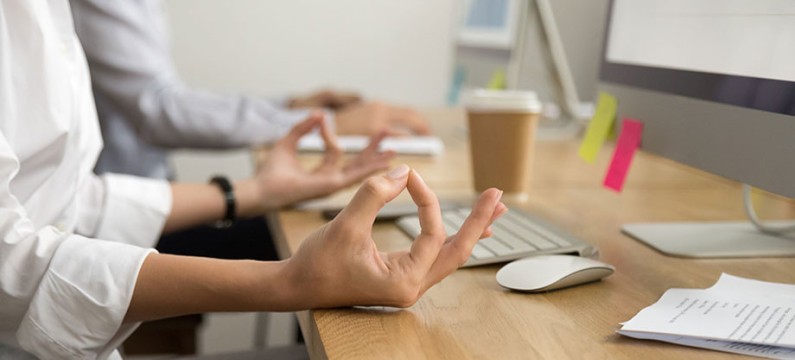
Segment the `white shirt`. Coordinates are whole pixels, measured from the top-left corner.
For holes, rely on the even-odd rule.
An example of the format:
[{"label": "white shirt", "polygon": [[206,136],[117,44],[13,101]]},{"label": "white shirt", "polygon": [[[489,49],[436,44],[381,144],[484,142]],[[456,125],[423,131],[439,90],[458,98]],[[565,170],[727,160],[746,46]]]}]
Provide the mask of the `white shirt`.
[{"label": "white shirt", "polygon": [[222,148],[245,147],[272,142],[282,137],[297,123],[309,116],[309,110],[292,110],[284,108],[279,102],[240,95],[223,95],[185,86],[174,68],[162,0],[71,0],[76,31],[83,45],[89,64],[102,134],[106,144],[97,163],[97,173],[111,172],[158,178],[171,177],[166,155],[172,148]]},{"label": "white shirt", "polygon": [[97,177],[91,173],[102,145],[84,55],[74,32],[68,0],[0,0],[0,344],[22,348],[43,359],[119,357],[115,349],[138,324],[122,324],[141,265],[160,233],[171,206],[170,190],[167,182],[119,176]]}]

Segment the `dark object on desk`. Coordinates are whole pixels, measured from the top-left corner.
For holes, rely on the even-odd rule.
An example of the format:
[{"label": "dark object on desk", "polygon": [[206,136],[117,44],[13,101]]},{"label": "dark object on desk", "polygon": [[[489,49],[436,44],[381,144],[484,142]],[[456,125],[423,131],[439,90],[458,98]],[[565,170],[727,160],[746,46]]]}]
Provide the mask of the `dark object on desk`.
[{"label": "dark object on desk", "polygon": [[528,292],[540,292],[564,288],[596,281],[613,273],[615,268],[608,264],[593,259],[569,255],[543,255],[541,256],[534,256],[514,261],[502,267],[496,275],[497,282],[503,287],[513,290]]},{"label": "dark object on desk", "polygon": [[[379,212],[376,218],[376,221],[393,221],[404,216],[417,215],[417,206],[413,203],[387,203]],[[325,219],[330,220],[334,218],[343,208],[334,208],[332,209],[328,209],[322,210],[322,215]],[[460,207],[458,203],[447,201],[440,201],[440,207],[442,211],[450,209],[454,209]]]}]

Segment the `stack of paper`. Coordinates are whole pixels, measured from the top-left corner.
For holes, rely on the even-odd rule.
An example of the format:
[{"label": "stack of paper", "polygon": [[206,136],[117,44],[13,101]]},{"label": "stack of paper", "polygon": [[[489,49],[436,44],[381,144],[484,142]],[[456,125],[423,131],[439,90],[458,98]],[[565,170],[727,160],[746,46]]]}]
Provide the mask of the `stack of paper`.
[{"label": "stack of paper", "polygon": [[723,274],[715,285],[707,289],[670,289],[654,304],[644,309],[624,324],[618,332],[623,335],[643,339],[651,339],[683,345],[772,358],[795,359],[795,285],[764,282]]},{"label": "stack of paper", "polygon": [[[403,137],[388,137],[383,140],[380,145],[380,151],[392,150],[399,154],[424,155],[437,155],[442,153],[444,149],[444,144],[438,137],[430,136],[407,136]],[[358,152],[364,149],[369,143],[369,137],[365,136],[338,136],[338,145],[346,152]],[[322,138],[316,134],[304,135],[299,141],[298,148],[301,151],[323,151],[325,148],[325,144]]]}]

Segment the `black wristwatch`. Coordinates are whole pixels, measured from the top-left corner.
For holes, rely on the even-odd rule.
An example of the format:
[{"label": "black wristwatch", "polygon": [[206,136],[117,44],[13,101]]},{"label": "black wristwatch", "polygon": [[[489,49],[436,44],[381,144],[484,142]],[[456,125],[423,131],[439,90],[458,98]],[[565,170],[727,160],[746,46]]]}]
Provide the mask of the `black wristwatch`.
[{"label": "black wristwatch", "polygon": [[236,221],[236,203],[232,185],[228,178],[219,175],[211,178],[209,182],[218,186],[221,190],[225,197],[226,209],[224,219],[216,221],[215,226],[219,228],[228,228]]}]

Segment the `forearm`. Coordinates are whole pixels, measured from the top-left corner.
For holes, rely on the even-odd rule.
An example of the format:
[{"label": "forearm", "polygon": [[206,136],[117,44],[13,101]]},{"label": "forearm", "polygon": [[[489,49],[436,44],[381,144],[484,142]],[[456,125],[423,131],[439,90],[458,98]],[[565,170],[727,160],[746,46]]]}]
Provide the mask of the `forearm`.
[{"label": "forearm", "polygon": [[[326,307],[365,305],[411,306],[432,286],[454,271],[470,257],[472,248],[479,239],[489,235],[488,226],[507,209],[499,200],[502,192],[491,188],[481,195],[458,232],[447,238],[437,198],[419,175],[404,165],[381,177],[371,177],[359,190],[345,209],[333,220],[308,236],[293,256],[280,262],[236,261],[154,254],[149,254],[142,263],[124,321],[133,322],[200,312],[235,311],[289,311]],[[383,205],[398,196],[406,188],[418,207],[424,231],[414,240],[411,250],[385,254],[379,252],[372,238],[372,223]]]},{"label": "forearm", "polygon": [[[162,230],[166,233],[199,225],[206,224],[223,219],[226,213],[226,204],[224,195],[218,186],[211,184],[200,184],[172,183],[171,187],[172,193],[172,209]],[[233,183],[233,188],[237,218],[246,218],[264,215],[265,210],[261,204],[258,184],[251,178]]]},{"label": "forearm", "polygon": [[286,262],[237,261],[158,254],[150,254],[144,262],[140,270],[131,302],[124,321],[129,322],[143,321],[195,313],[227,311],[283,311],[296,310],[299,305],[295,300],[294,285],[287,273]]},{"label": "forearm", "polygon": [[257,145],[274,142],[288,132],[291,127],[308,116],[310,111],[284,109],[266,100],[242,95],[223,95],[195,89],[174,82],[165,84],[155,89],[145,93],[150,106],[141,108],[141,116],[136,118],[140,123],[137,128],[141,137],[151,143],[162,147],[175,148],[187,147],[194,148],[231,148]]},{"label": "forearm", "polygon": [[139,1],[110,2],[103,0],[85,0],[71,2],[76,19],[76,30],[90,64],[93,89],[100,103],[111,103],[114,112],[119,112],[138,136],[159,147],[224,148],[242,147],[274,141],[289,130],[292,124],[308,116],[308,111],[290,111],[279,103],[256,97],[216,93],[187,86],[180,80],[169,50],[164,14],[157,8]]}]

